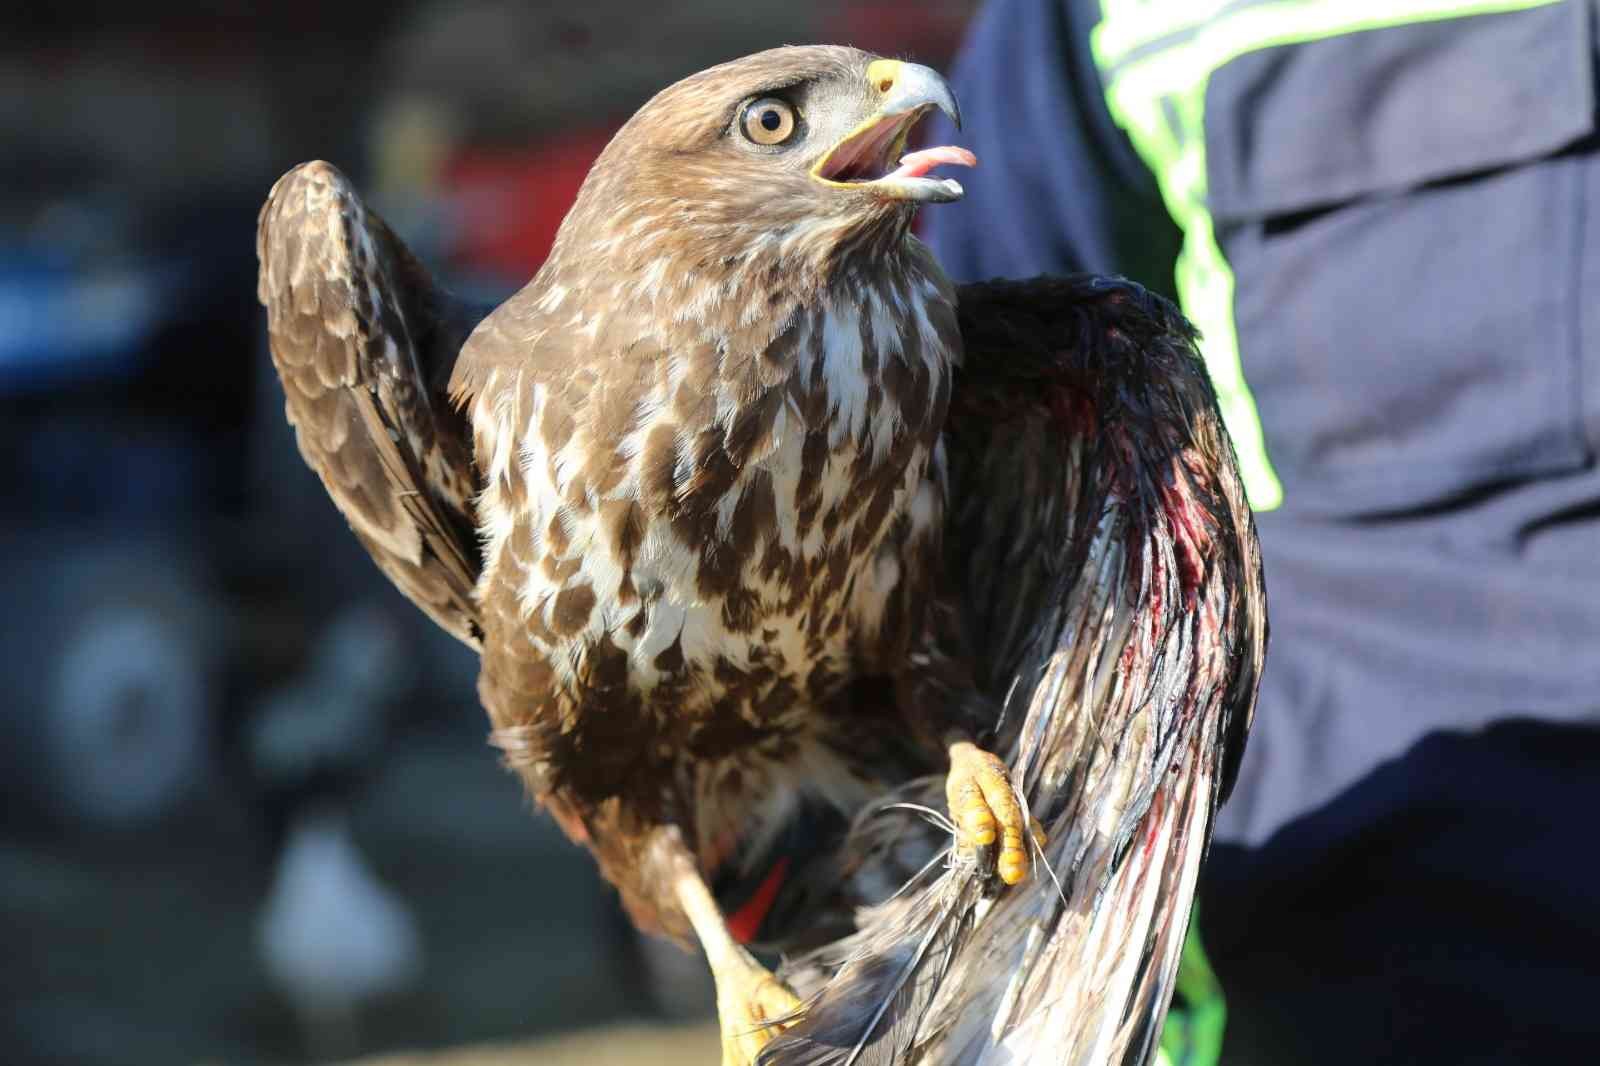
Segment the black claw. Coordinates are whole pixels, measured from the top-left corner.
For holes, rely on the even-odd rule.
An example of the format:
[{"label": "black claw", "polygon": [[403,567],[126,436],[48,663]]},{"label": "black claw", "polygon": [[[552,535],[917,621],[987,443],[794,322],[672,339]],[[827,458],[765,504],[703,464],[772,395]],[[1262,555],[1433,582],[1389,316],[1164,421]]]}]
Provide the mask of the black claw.
[{"label": "black claw", "polygon": [[974,850],[977,871],[982,881],[982,891],[985,897],[990,898],[996,897],[1005,886],[998,873],[998,855],[999,847],[998,842],[985,845],[975,845]]}]

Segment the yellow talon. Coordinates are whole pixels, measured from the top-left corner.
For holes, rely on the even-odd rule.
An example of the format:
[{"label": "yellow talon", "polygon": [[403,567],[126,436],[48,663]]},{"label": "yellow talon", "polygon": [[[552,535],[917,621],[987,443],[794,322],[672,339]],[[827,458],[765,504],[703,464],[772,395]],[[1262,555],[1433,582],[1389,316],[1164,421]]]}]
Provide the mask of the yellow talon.
[{"label": "yellow talon", "polygon": [[[1006,766],[998,757],[964,740],[950,746],[951,767],[947,782],[947,799],[953,820],[958,828],[958,847],[977,849],[980,863],[992,861],[1001,880],[1008,885],[1015,885],[1027,877],[1031,863],[1026,841],[1029,829],[1042,841],[1043,833],[1037,822],[1025,817],[1012,785]],[[997,837],[1000,843],[998,859],[989,860],[985,852],[995,844]]]}]

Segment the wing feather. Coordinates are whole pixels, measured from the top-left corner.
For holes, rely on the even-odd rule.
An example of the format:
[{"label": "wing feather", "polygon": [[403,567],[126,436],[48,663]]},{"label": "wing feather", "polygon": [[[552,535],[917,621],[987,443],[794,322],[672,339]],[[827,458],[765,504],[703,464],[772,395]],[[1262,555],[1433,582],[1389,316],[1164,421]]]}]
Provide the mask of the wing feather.
[{"label": "wing feather", "polygon": [[284,388],[288,421],[294,426],[300,451],[373,559],[399,589],[447,631],[475,648],[482,642],[473,590],[480,568],[472,501],[478,482],[465,420],[447,401],[444,390],[461,345],[483,313],[442,291],[336,168],[320,161],[303,164],[284,175],[270,192],[258,221],[259,298],[266,308],[273,361]]},{"label": "wing feather", "polygon": [[[965,352],[945,437],[951,476],[946,559],[983,685],[1003,706],[995,747],[1007,755],[1019,793],[1048,832],[1039,875],[990,899],[974,869],[953,862],[942,875],[862,914],[856,936],[799,965],[796,971],[832,973],[805,1019],[767,1049],[766,1063],[1147,1063],[1153,1058],[1172,990],[1211,820],[1235,769],[1253,707],[1266,641],[1265,599],[1254,526],[1190,326],[1165,301],[1121,280],[1079,277],[966,286],[959,297]],[[931,983],[889,965],[923,941],[944,946],[917,964],[939,969]]]}]

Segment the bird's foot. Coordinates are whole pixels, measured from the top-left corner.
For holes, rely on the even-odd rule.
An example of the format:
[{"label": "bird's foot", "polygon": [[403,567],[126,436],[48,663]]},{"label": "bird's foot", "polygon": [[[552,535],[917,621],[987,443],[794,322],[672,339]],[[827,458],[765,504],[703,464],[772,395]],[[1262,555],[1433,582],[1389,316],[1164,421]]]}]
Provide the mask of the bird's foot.
[{"label": "bird's foot", "polygon": [[980,871],[994,871],[1006,885],[1016,885],[1025,879],[1030,871],[1029,835],[1041,845],[1045,842],[1041,825],[1025,815],[1004,761],[964,739],[949,746],[951,764],[946,784],[946,796],[952,821],[956,825],[957,851],[974,855]]},{"label": "bird's foot", "polygon": [[741,948],[725,954],[713,965],[722,1048],[722,1066],[752,1066],[762,1049],[785,1028],[797,1021],[804,1005],[789,988],[745,950]]},{"label": "bird's foot", "polygon": [[678,827],[666,825],[656,836],[652,854],[671,883],[679,904],[700,941],[715,982],[724,1066],[751,1066],[764,1047],[802,1014],[803,1004],[788,987],[762,965],[733,936]]}]

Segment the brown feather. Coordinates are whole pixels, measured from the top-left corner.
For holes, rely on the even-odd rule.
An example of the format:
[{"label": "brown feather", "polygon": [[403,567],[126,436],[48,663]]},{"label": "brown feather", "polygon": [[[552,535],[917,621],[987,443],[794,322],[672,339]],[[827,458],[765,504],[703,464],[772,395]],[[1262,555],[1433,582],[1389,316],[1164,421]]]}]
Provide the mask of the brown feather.
[{"label": "brown feather", "polygon": [[258,223],[259,297],[267,309],[272,356],[285,389],[286,412],[303,455],[374,560],[406,595],[447,631],[476,648],[482,635],[472,591],[479,571],[472,496],[478,486],[464,421],[445,401],[442,389],[466,332],[480,314],[442,292],[378,216],[368,211],[342,174],[325,162],[297,166],[277,182],[262,209]]},{"label": "brown feather", "polygon": [[479,592],[486,635],[479,690],[499,742],[536,797],[564,806],[642,924],[683,932],[676,905],[625,837],[676,824],[710,867],[788,792],[817,786],[800,766],[853,805],[879,785],[835,739],[848,728],[824,710],[854,675],[902,668],[931,553],[939,506],[937,438],[955,358],[953,291],[926,250],[907,235],[913,208],[869,193],[824,186],[794,161],[751,149],[727,129],[743,100],[772,91],[809,92],[808,127],[843,137],[877,104],[865,72],[873,57],[848,48],[779,48],[692,77],[660,93],[625,125],[591,170],[539,276],[479,325],[458,360],[449,388],[470,415],[486,489],[477,501],[486,562]]}]

